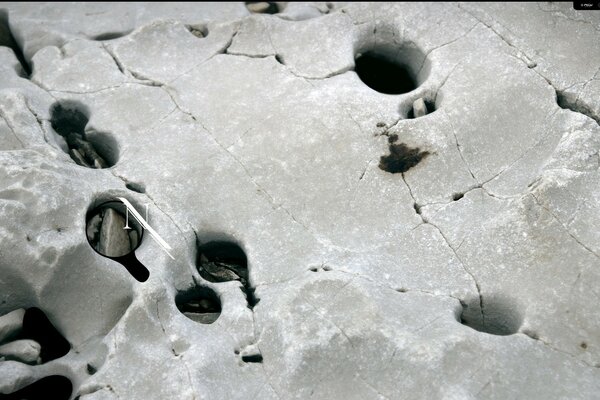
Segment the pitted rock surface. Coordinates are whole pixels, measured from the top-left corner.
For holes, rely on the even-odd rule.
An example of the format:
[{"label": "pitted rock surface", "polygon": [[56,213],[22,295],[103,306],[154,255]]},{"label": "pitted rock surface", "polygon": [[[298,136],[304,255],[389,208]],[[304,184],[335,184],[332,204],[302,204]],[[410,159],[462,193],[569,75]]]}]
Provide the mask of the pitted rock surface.
[{"label": "pitted rock surface", "polygon": [[[22,356],[0,359],[0,394],[42,392],[53,384],[60,398],[90,400],[121,399],[594,399],[600,391],[600,123],[600,11],[578,12],[568,3],[237,3],[0,3],[0,345]],[[146,233],[134,255],[150,274],[147,281],[139,282],[121,265],[93,250],[85,230],[97,235],[105,226],[87,226],[86,216],[97,204],[125,197],[142,213],[148,205],[149,223],[171,248],[172,258]],[[40,309],[71,348],[65,356],[37,361],[35,342],[20,342],[23,309]],[[202,246],[212,242],[232,243],[244,254],[246,265],[229,259],[201,257]],[[107,242],[124,235],[106,227]],[[41,342],[41,355],[55,345]]]}]

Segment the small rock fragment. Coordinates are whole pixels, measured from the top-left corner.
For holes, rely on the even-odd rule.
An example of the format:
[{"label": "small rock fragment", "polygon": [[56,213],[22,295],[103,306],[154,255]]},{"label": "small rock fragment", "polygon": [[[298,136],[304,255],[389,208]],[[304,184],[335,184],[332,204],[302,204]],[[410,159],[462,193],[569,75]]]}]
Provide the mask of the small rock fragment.
[{"label": "small rock fragment", "polygon": [[87,224],[86,231],[87,237],[94,247],[98,245],[100,229],[101,229],[102,220],[101,213],[95,215],[91,218]]},{"label": "small rock fragment", "polygon": [[127,230],[123,229],[125,226],[125,218],[112,208],[106,208],[104,212],[97,250],[102,254],[109,257],[118,257],[126,255],[131,251],[131,247],[129,237]]},{"label": "small rock fragment", "polygon": [[413,102],[413,112],[414,118],[422,117],[423,116],[427,115],[428,112],[427,107],[422,97]]},{"label": "small rock fragment", "polygon": [[87,167],[91,167],[90,166],[85,159],[77,149],[70,148],[69,153],[70,154],[72,159],[79,165]]},{"label": "small rock fragment", "polygon": [[0,346],[0,356],[4,357],[7,360],[11,360],[18,361],[29,364],[38,364],[41,362],[40,355],[41,348],[40,344],[32,340],[26,339],[11,342]]},{"label": "small rock fragment", "polygon": [[253,13],[267,13],[272,14],[277,12],[277,7],[274,3],[266,2],[247,2],[246,5],[248,10]]},{"label": "small rock fragment", "polygon": [[23,319],[25,314],[25,309],[18,309],[4,315],[0,317],[0,343],[4,342],[13,338],[17,336],[21,331],[23,323]]}]

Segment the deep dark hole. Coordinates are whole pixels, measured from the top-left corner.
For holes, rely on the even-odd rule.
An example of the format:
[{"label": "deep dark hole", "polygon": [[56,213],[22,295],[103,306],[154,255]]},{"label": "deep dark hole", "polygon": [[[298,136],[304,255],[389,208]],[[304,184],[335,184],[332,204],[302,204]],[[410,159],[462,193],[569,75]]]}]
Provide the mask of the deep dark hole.
[{"label": "deep dark hole", "polygon": [[140,183],[133,182],[129,182],[126,184],[126,188],[135,192],[140,193],[145,193],[145,185],[144,185]]},{"label": "deep dark hole", "polygon": [[355,59],[355,71],[363,82],[371,88],[381,93],[390,94],[400,94],[409,92],[415,89],[417,85],[412,75],[405,65],[392,62],[387,58],[374,52],[368,52],[361,55]]},{"label": "deep dark hole", "polygon": [[464,193],[454,193],[452,197],[453,201],[457,201],[464,197]]},{"label": "deep dark hole", "polygon": [[86,367],[87,373],[90,375],[94,375],[97,371],[97,369],[93,366],[91,364],[87,364]]},{"label": "deep dark hole", "polygon": [[420,215],[421,213],[421,206],[417,203],[415,202],[413,205],[413,207],[416,213]]},{"label": "deep dark hole", "polygon": [[6,10],[0,10],[0,46],[5,46],[11,48],[15,54],[16,57],[20,63],[23,70],[24,77],[28,78],[31,74],[31,67],[25,58],[22,50],[19,46],[14,37],[10,28],[8,13]]},{"label": "deep dark hole", "polygon": [[474,297],[461,303],[463,307],[460,319],[461,323],[478,331],[491,334],[504,336],[514,334],[518,332],[523,322],[523,318],[516,303],[512,299],[499,295],[482,297]]},{"label": "deep dark hole", "polygon": [[421,160],[430,154],[428,151],[422,151],[418,148],[411,148],[402,143],[399,144],[390,144],[389,147],[390,155],[381,156],[379,166],[380,169],[392,173],[402,173],[417,165]]},{"label": "deep dark hole", "polygon": [[254,354],[252,355],[244,355],[241,357],[243,362],[250,363],[261,363],[263,362],[263,358],[261,354]]},{"label": "deep dark hole", "polygon": [[198,271],[202,278],[210,282],[223,282],[237,280],[241,282],[242,286],[242,290],[245,294],[249,308],[252,309],[261,300],[255,296],[255,289],[250,285],[247,264],[247,258],[245,253],[236,243],[221,241],[215,241],[199,246],[198,250],[197,265]]},{"label": "deep dark hole", "polygon": [[23,328],[17,339],[29,339],[35,341],[41,345],[40,358],[43,363],[59,358],[67,354],[71,348],[70,344],[53,325],[41,309],[33,307],[26,310],[23,321]]},{"label": "deep dark hole", "polygon": [[60,103],[55,103],[51,109],[51,125],[55,132],[64,138],[69,149],[69,156],[79,165],[91,168],[105,168],[113,166],[116,162],[115,150],[110,142],[111,138],[104,137],[103,143],[93,143],[86,137],[85,128],[88,122],[88,116],[74,104],[64,105]]},{"label": "deep dark hole", "polygon": [[[435,105],[436,104],[430,101],[426,100],[425,99],[425,104],[427,111],[427,115],[431,114],[432,113],[436,110]],[[414,110],[411,106],[411,108],[408,113],[407,116],[408,119],[415,119]]]},{"label": "deep dark hole", "polygon": [[275,57],[276,61],[280,64],[285,65],[283,58],[283,56],[279,54],[276,54]]},{"label": "deep dark hole", "polygon": [[176,305],[180,312],[193,321],[205,324],[211,324],[217,320],[221,312],[221,302],[218,296],[213,290],[206,287],[199,286],[185,292],[178,294],[175,299]]},{"label": "deep dark hole", "polygon": [[[280,11],[279,6],[274,2],[245,2],[246,5],[249,10],[250,11],[254,13],[273,14],[279,13]],[[252,9],[252,5],[257,4],[263,4],[261,3],[265,3],[269,5],[263,9],[255,11]]]},{"label": "deep dark hole", "polygon": [[73,388],[71,381],[66,377],[58,375],[52,375],[41,379],[17,391],[7,395],[0,394],[0,399],[5,400],[50,400],[67,400],[70,398]]}]

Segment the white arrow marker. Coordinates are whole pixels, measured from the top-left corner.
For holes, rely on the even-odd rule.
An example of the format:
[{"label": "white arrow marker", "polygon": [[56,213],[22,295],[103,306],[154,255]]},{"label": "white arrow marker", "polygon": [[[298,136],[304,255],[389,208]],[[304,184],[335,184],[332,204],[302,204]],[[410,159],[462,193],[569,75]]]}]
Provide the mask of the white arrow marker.
[{"label": "white arrow marker", "polygon": [[174,260],[174,257],[167,251],[172,249],[160,236],[146,221],[137,211],[130,202],[126,199],[121,197],[117,197],[127,208],[131,212],[133,217],[149,232],[151,236],[159,245],[163,250],[167,254]]}]

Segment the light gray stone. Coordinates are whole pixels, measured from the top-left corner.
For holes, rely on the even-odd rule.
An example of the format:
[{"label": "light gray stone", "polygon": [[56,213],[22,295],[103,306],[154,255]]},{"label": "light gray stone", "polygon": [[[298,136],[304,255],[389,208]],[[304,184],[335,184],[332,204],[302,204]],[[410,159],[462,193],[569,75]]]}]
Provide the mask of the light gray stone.
[{"label": "light gray stone", "polygon": [[129,236],[127,230],[123,228],[126,226],[126,221],[124,217],[120,215],[117,211],[111,208],[106,208],[103,213],[102,224],[97,249],[100,253],[109,257],[119,257],[128,254],[131,250],[131,246]]},{"label": "light gray stone", "polygon": [[8,313],[4,315],[0,316],[0,343],[4,343],[10,339],[18,335],[21,331],[23,322],[23,318],[25,314],[25,309],[18,309]]},{"label": "light gray stone", "polygon": [[[34,367],[13,361],[0,361],[0,392],[9,393],[52,373],[69,376],[80,399],[307,399],[595,399],[600,389],[600,321],[595,300],[600,277],[600,164],[598,12],[577,12],[567,3],[280,3],[277,15],[251,13],[243,2],[210,4],[146,3],[5,4],[12,33],[34,71],[27,80],[13,49],[0,50],[0,315],[35,304],[45,312],[74,350],[60,359]],[[383,94],[368,86],[354,58],[373,50],[406,68],[417,88],[402,94]],[[59,101],[86,110],[85,137],[94,152],[76,149],[89,165],[109,168],[81,168],[72,161],[68,142],[54,132],[52,106]],[[112,212],[86,226],[88,211],[118,196],[128,198],[143,216],[148,203],[151,225],[171,248],[169,257],[149,235],[123,230],[124,219]],[[211,267],[219,279],[204,279],[199,270],[198,246],[219,240],[237,244],[247,256],[247,276],[218,259]],[[103,250],[119,255],[139,245],[134,256],[149,270],[149,280],[139,283],[121,265],[94,252],[85,237],[101,236]],[[380,170],[380,157],[411,148],[429,154],[401,174]],[[211,297],[210,308],[192,295]],[[197,309],[181,307],[184,300],[197,303]],[[143,193],[125,186],[134,182],[144,188]],[[90,376],[88,362],[98,371]]]},{"label": "light gray stone", "polygon": [[6,344],[0,345],[0,357],[3,357],[7,360],[12,360],[22,362],[28,364],[40,364],[40,356],[41,346],[36,342],[32,340],[17,340]]}]

